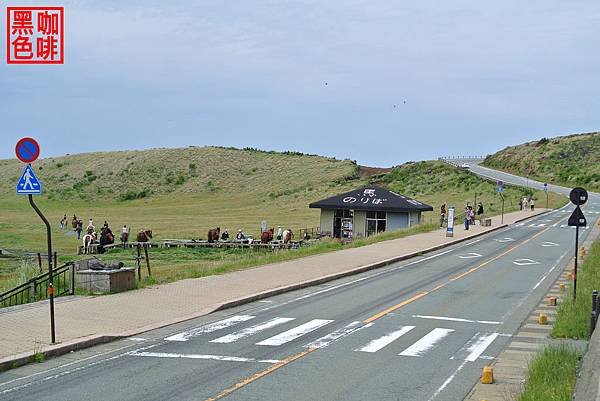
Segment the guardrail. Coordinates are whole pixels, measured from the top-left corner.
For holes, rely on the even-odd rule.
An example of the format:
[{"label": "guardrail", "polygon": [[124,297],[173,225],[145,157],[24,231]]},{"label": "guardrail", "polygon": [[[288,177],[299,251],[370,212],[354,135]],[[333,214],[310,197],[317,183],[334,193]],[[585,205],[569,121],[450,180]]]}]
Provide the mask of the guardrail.
[{"label": "guardrail", "polygon": [[[16,287],[10,290],[0,294],[0,307],[5,307],[19,305],[42,300],[48,298],[48,291],[49,273],[45,273],[31,279],[27,282]],[[73,295],[75,291],[75,264],[71,262],[57,268],[53,272],[53,281],[55,292],[55,297],[66,295]]]}]

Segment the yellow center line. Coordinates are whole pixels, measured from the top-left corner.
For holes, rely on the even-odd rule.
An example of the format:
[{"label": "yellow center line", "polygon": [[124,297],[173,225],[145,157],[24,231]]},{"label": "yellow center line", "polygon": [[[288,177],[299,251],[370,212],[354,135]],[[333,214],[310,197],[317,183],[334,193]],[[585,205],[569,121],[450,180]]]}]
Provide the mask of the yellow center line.
[{"label": "yellow center line", "polygon": [[541,235],[552,227],[547,227],[545,229],[494,257],[456,276],[449,278],[447,282],[442,283],[427,291],[424,291],[416,295],[382,311],[374,315],[363,321],[366,324],[370,323],[390,313],[391,312],[403,307],[431,293],[439,290],[451,283],[467,276],[472,273],[477,271],[487,265],[505,256],[511,252]]},{"label": "yellow center line", "polygon": [[204,401],[215,401],[225,397],[236,391],[269,374],[289,364],[294,361],[299,359],[315,351],[318,348],[311,347],[304,351],[297,354],[292,355],[278,362],[263,370],[258,372],[251,376],[243,380],[224,390],[215,396],[207,399]]}]

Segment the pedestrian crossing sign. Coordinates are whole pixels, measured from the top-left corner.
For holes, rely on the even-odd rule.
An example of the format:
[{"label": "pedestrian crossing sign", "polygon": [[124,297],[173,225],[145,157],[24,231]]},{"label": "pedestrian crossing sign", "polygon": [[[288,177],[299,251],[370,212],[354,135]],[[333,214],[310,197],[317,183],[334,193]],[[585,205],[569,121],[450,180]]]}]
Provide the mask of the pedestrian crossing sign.
[{"label": "pedestrian crossing sign", "polygon": [[16,186],[16,193],[19,195],[38,195],[42,193],[42,186],[40,181],[39,181],[30,165],[27,165],[24,170],[23,173]]}]

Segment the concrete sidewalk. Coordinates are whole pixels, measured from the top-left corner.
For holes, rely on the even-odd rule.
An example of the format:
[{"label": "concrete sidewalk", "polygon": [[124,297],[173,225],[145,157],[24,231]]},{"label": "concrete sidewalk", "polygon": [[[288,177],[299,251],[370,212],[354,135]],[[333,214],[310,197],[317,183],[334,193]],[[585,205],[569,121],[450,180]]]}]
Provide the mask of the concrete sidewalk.
[{"label": "concrete sidewalk", "polygon": [[504,215],[504,225],[500,225],[500,216],[492,218],[492,227],[473,226],[466,232],[460,224],[455,229],[454,238],[447,238],[443,229],[399,239],[386,241],[363,247],[349,249],[208,277],[186,280],[108,296],[58,298],[55,307],[57,344],[50,345],[49,315],[47,302],[24,305],[16,308],[0,309],[0,325],[2,329],[0,341],[0,367],[15,362],[19,365],[31,356],[33,350],[46,352],[50,355],[59,354],[112,339],[135,334],[207,314],[217,309],[247,302],[280,292],[296,289],[378,267],[473,237],[542,213],[547,210],[540,209],[535,212],[515,212]]}]

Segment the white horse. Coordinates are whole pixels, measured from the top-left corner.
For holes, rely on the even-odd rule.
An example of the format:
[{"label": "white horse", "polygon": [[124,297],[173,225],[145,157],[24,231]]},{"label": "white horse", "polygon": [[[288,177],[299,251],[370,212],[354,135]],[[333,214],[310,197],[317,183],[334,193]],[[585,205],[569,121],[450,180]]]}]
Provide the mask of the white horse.
[{"label": "white horse", "polygon": [[283,232],[282,239],[284,244],[286,244],[292,241],[294,235],[291,229],[287,229]]},{"label": "white horse", "polygon": [[92,234],[87,234],[83,236],[83,254],[89,254],[91,250],[90,244],[91,245],[95,243],[96,243],[96,234],[95,232]]}]

